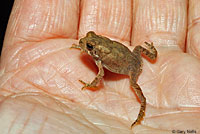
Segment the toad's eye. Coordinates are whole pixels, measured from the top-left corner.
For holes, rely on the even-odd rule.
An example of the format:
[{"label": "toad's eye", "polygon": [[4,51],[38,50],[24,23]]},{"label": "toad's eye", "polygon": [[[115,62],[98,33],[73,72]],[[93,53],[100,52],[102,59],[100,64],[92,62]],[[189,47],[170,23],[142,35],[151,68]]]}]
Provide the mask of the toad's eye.
[{"label": "toad's eye", "polygon": [[89,51],[93,50],[93,45],[92,45],[89,43],[87,43],[86,46]]}]

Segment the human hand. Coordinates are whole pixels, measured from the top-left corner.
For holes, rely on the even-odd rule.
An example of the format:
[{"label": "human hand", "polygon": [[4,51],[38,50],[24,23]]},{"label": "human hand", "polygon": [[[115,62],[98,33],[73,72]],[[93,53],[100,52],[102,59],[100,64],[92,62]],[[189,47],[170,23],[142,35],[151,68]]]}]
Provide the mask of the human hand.
[{"label": "human hand", "polygon": [[[10,18],[5,38],[1,59],[1,72],[0,83],[1,87],[0,92],[1,96],[0,119],[0,133],[74,133],[96,133],[94,134],[103,133],[141,133],[172,133],[172,130],[196,130],[198,133],[200,121],[199,119],[200,91],[199,93],[200,84],[199,80],[200,76],[200,52],[198,48],[199,41],[198,30],[199,32],[198,19],[200,2],[196,0],[187,2],[182,0],[161,1],[143,0],[135,0],[132,4],[130,0],[114,0],[110,1],[100,0],[82,0],[81,3],[77,0],[72,0],[68,1],[64,0],[43,1],[39,0],[16,0]],[[129,78],[111,73],[107,71],[99,89],[95,91],[87,90],[81,91],[82,84],[78,81],[79,79],[90,82],[96,75],[97,69],[92,59],[87,56],[81,56],[79,51],[68,49],[74,43],[78,43],[76,39],[85,36],[86,33],[91,30],[97,33],[121,42],[127,46],[132,50],[135,45],[141,45],[144,41],[153,42],[158,51],[158,59],[153,65],[144,59],[143,71],[139,78],[138,82],[147,100],[146,114],[141,124],[136,126],[131,130],[130,126],[136,118],[139,110],[140,105],[129,85]]]}]

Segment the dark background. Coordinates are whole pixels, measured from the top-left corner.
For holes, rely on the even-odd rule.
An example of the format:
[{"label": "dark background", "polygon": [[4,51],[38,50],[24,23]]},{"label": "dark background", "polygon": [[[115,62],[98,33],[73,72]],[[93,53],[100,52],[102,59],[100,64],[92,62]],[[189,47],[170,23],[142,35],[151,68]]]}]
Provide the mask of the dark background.
[{"label": "dark background", "polygon": [[1,53],[3,42],[6,29],[8,21],[12,7],[12,6],[14,2],[14,0],[3,0],[1,1],[0,16],[0,53]]}]

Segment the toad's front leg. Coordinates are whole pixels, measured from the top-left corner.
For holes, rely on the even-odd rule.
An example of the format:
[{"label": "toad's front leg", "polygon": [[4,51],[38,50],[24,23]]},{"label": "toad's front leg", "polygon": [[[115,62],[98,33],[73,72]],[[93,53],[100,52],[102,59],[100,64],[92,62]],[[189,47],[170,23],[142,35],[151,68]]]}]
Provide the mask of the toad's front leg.
[{"label": "toad's front leg", "polygon": [[132,72],[130,74],[130,80],[131,86],[134,90],[136,94],[140,100],[141,104],[140,110],[137,118],[133,124],[132,123],[131,128],[136,124],[140,123],[143,118],[145,114],[146,104],[146,99],[142,92],[141,88],[140,87],[136,82],[139,74],[140,74],[139,72],[136,74]]},{"label": "toad's front leg", "polygon": [[87,83],[81,80],[78,80],[86,86],[84,86],[82,88],[82,90],[86,88],[96,88],[97,82],[98,84],[104,75],[104,72],[103,67],[101,61],[96,61],[96,65],[98,66],[99,71],[97,75],[94,80],[90,83]]}]

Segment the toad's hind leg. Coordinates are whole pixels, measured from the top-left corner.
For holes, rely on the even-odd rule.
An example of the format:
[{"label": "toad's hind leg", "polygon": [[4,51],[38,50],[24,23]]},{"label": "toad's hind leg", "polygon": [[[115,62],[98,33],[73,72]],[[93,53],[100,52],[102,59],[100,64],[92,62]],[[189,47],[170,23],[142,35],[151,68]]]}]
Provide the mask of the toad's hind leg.
[{"label": "toad's hind leg", "polygon": [[139,75],[139,72],[137,76],[135,73],[130,73],[130,80],[131,86],[134,90],[136,94],[140,100],[141,104],[140,110],[136,120],[134,122],[131,126],[131,128],[136,124],[140,123],[140,122],[143,118],[143,117],[145,114],[146,103],[146,99],[142,92],[142,91],[139,85],[136,83],[138,75]]},{"label": "toad's hind leg", "polygon": [[135,47],[133,52],[139,53],[137,52],[144,54],[145,55],[152,60],[155,60],[157,57],[157,51],[153,45],[153,43],[150,44],[146,42],[144,42],[146,45],[148,49],[145,48],[141,46],[137,46]]}]

